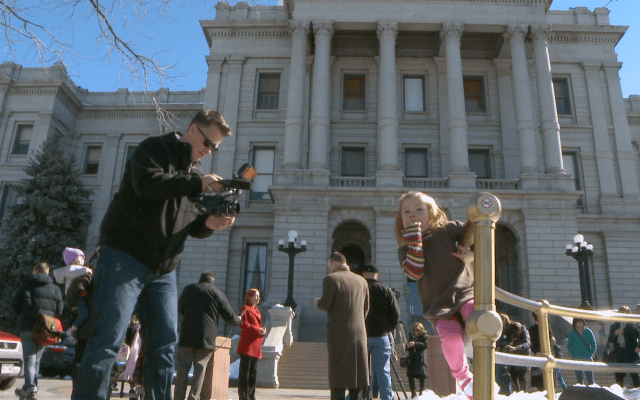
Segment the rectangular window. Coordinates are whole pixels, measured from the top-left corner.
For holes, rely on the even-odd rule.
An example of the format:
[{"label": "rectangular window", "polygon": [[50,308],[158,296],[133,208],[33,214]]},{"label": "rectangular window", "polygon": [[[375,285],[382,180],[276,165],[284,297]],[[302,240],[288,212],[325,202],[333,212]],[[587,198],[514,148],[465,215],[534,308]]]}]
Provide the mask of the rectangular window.
[{"label": "rectangular window", "polygon": [[246,259],[244,279],[244,289],[241,296],[243,296],[249,288],[255,288],[259,289],[262,296],[265,297],[266,264],[267,264],[267,243],[247,243],[246,252]]},{"label": "rectangular window", "polygon": [[344,95],[343,110],[348,111],[365,111],[365,75],[351,75],[344,75]]},{"label": "rectangular window", "polygon": [[9,218],[10,211],[10,207],[17,203],[18,196],[18,191],[13,185],[5,184],[2,188],[0,200],[0,229],[3,230],[7,228],[6,222]]},{"label": "rectangular window", "polygon": [[341,172],[342,176],[354,176],[365,177],[365,149],[362,147],[342,147],[342,170]]},{"label": "rectangular window", "polygon": [[409,178],[428,178],[428,153],[427,149],[409,148],[405,150],[405,176]]},{"label": "rectangular window", "polygon": [[581,183],[578,165],[578,158],[576,152],[563,152],[563,162],[565,171],[574,178],[574,190],[581,190]]},{"label": "rectangular window", "polygon": [[408,112],[420,112],[425,111],[424,104],[425,104],[424,97],[424,77],[420,76],[404,76],[404,109]]},{"label": "rectangular window", "polygon": [[473,149],[468,151],[469,159],[469,166],[472,172],[476,174],[477,179],[491,179],[491,171],[490,154],[489,150],[485,149]]},{"label": "rectangular window", "polygon": [[125,163],[130,160],[134,152],[137,148],[139,146],[135,145],[128,145],[126,149],[126,156]]},{"label": "rectangular window", "polygon": [[85,154],[84,170],[83,171],[84,174],[94,175],[98,173],[100,160],[101,150],[101,146],[87,146]]},{"label": "rectangular window", "polygon": [[24,155],[28,154],[28,151],[32,134],[33,129],[33,125],[19,125],[17,129],[14,145],[12,151],[12,155]]},{"label": "rectangular window", "polygon": [[253,181],[253,188],[249,197],[253,200],[269,200],[270,198],[267,188],[273,184],[274,167],[275,149],[271,148],[254,148],[253,155],[253,161],[252,165],[256,169],[257,173]]},{"label": "rectangular window", "polygon": [[258,80],[258,94],[257,98],[256,109],[271,110],[275,110],[279,108],[280,73],[260,73]]},{"label": "rectangular window", "polygon": [[560,115],[571,115],[571,107],[569,93],[568,80],[565,78],[554,78],[553,83],[555,98],[557,113]]},{"label": "rectangular window", "polygon": [[464,77],[463,82],[466,113],[470,114],[473,113],[486,113],[483,79],[482,77]]}]

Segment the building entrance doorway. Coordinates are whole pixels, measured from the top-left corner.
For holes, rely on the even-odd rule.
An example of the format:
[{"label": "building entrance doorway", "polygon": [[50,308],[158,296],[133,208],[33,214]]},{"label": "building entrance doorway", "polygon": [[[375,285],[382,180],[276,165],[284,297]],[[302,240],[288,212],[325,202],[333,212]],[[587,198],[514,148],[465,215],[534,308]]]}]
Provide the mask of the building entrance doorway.
[{"label": "building entrance doorway", "polygon": [[337,251],[343,253],[347,259],[347,262],[352,270],[356,270],[365,264],[371,262],[370,235],[368,229],[359,222],[353,221],[348,221],[339,225],[334,231],[332,236],[333,240],[332,251]]}]

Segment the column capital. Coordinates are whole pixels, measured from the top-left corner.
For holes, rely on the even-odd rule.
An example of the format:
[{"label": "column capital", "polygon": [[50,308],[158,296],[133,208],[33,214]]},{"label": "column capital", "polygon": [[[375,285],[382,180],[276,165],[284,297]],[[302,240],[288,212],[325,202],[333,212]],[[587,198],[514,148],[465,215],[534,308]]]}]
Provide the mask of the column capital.
[{"label": "column capital", "polygon": [[503,33],[503,37],[511,42],[520,44],[520,43],[524,44],[524,39],[525,39],[529,29],[528,25],[508,25],[507,30]]},{"label": "column capital", "polygon": [[382,22],[378,22],[377,36],[381,40],[391,40],[395,41],[397,36],[398,28],[398,22],[393,22],[386,21]]},{"label": "column capital", "polygon": [[292,31],[292,39],[296,40],[297,39],[302,39],[306,38],[310,25],[310,21],[306,20],[291,20],[290,23],[290,27]]},{"label": "column capital", "polygon": [[332,37],[334,31],[333,28],[333,22],[326,20],[319,21],[313,21],[313,31],[316,38],[329,39]]},{"label": "column capital", "polygon": [[540,25],[538,26],[532,26],[531,29],[532,35],[534,42],[537,41],[546,44],[549,37],[551,33],[551,27],[548,25]]},{"label": "column capital", "polygon": [[223,64],[225,60],[225,57],[220,57],[206,56],[205,59],[209,68],[209,73],[220,73]]},{"label": "column capital", "polygon": [[240,73],[242,68],[242,66],[246,60],[246,56],[230,56],[226,59],[229,65],[231,74],[232,73]]},{"label": "column capital", "polygon": [[443,28],[440,34],[441,38],[445,40],[460,40],[464,28],[464,24],[460,22],[447,22],[443,24]]},{"label": "column capital", "polygon": [[586,71],[589,70],[593,70],[597,71],[601,69],[603,67],[603,63],[602,62],[594,61],[581,61],[580,65],[582,66],[580,67]]}]

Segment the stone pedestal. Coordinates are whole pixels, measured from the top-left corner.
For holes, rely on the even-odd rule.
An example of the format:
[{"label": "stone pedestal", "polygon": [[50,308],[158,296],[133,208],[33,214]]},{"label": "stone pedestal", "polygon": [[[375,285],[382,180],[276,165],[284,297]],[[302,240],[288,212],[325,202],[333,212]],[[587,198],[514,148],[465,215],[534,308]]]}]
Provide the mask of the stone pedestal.
[{"label": "stone pedestal", "polygon": [[202,400],[224,400],[228,399],[229,372],[231,339],[226,337],[216,337],[216,349],[213,355],[210,359],[205,372],[205,376],[200,398]]},{"label": "stone pedestal", "polygon": [[437,335],[433,335],[428,338],[427,347],[427,352],[428,388],[441,397],[447,396],[456,392],[456,383],[454,378],[452,377],[450,369],[446,360],[443,354],[440,341]]}]

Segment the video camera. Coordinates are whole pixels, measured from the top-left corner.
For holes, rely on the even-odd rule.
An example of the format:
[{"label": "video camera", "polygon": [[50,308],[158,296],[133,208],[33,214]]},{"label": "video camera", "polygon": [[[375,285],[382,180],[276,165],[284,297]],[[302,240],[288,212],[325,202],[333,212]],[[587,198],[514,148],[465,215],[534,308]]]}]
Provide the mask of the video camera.
[{"label": "video camera", "polygon": [[227,180],[223,180],[216,182],[223,185],[224,189],[220,193],[213,195],[207,195],[203,194],[198,197],[195,205],[202,215],[236,216],[240,211],[240,205],[237,199],[242,190],[252,190],[252,181],[258,173],[250,164],[246,163],[240,167],[237,174],[234,174],[233,179]]}]

